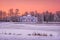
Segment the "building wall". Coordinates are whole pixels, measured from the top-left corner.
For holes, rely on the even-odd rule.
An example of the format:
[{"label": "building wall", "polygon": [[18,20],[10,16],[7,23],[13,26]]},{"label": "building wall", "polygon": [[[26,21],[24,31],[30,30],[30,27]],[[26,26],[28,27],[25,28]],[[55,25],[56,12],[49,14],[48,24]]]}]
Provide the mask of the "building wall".
[{"label": "building wall", "polygon": [[37,17],[29,15],[25,16],[23,16],[20,18],[21,22],[26,23],[37,23],[38,22]]}]

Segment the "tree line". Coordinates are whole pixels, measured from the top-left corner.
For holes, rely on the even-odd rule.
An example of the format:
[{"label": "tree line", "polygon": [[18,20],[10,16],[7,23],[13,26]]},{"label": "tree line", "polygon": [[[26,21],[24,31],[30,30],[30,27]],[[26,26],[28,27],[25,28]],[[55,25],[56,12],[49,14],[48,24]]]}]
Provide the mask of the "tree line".
[{"label": "tree line", "polygon": [[27,12],[27,11],[22,15],[20,15],[19,10],[20,9],[15,9],[15,12],[13,9],[9,9],[9,12],[7,13],[4,11],[0,10],[0,22],[12,22],[10,21],[15,22],[21,22],[19,20],[21,19],[18,19],[22,16],[27,16],[29,14],[32,16],[39,18],[37,19],[39,23],[40,22],[60,22],[60,11],[57,11],[54,13],[47,11],[40,13],[39,13],[36,11]]}]

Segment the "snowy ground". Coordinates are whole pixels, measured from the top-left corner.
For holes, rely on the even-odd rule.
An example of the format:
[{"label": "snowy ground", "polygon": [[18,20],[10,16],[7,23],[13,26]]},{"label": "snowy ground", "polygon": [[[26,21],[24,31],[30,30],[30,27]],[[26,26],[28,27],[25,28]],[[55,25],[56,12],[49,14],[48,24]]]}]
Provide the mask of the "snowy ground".
[{"label": "snowy ground", "polygon": [[[60,24],[24,24],[12,23],[13,22],[10,23],[6,22],[8,23],[4,22],[6,23],[0,23],[0,40],[60,40]],[[32,34],[37,33],[37,34],[40,33],[42,35],[47,34],[47,36],[35,36]],[[54,36],[49,36],[51,34]],[[27,35],[30,34],[32,35]],[[6,35],[6,33],[7,33],[7,34]],[[10,33],[12,34],[9,34]]]}]

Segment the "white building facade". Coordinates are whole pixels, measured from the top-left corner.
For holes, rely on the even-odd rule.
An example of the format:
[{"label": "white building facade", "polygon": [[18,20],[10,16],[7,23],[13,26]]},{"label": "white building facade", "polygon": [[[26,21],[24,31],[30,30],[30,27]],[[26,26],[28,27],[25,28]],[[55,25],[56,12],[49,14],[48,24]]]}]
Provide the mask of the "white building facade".
[{"label": "white building facade", "polygon": [[32,17],[29,13],[27,16],[23,16],[20,18],[21,22],[26,23],[37,23],[38,21],[37,17],[33,16]]}]

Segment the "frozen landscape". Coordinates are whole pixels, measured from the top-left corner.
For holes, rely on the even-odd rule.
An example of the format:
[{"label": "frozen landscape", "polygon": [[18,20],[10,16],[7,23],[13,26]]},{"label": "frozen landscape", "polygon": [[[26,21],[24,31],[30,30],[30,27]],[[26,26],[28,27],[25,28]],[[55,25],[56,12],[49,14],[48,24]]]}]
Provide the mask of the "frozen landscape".
[{"label": "frozen landscape", "polygon": [[11,23],[7,22],[4,22],[0,23],[0,40],[60,40],[60,24],[25,24],[17,23],[9,22]]}]

